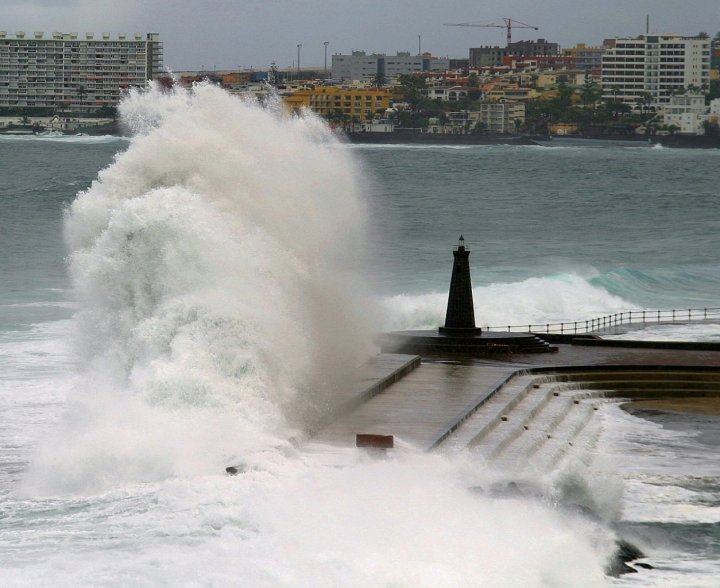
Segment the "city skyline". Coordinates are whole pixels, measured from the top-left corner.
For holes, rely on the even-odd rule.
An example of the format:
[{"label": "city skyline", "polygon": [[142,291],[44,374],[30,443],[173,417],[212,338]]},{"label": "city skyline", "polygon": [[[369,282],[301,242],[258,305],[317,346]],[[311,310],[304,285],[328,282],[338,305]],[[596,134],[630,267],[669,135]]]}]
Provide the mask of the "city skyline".
[{"label": "city skyline", "polygon": [[517,28],[513,29],[513,40],[544,38],[569,48],[579,42],[598,46],[604,38],[636,36],[645,32],[646,15],[650,15],[650,32],[670,32],[693,36],[702,31],[712,35],[720,30],[720,11],[715,0],[692,0],[682,3],[671,0],[637,0],[630,5],[622,0],[608,0],[588,6],[566,0],[549,0],[540,4],[528,0],[488,1],[481,6],[467,0],[455,0],[442,4],[401,0],[394,2],[367,0],[361,3],[338,0],[332,3],[309,0],[299,3],[288,0],[234,2],[219,0],[210,4],[192,0],[127,0],[121,4],[106,0],[11,0],[0,9],[0,29],[9,33],[45,31],[113,33],[159,32],[165,48],[165,66],[176,71],[195,70],[265,68],[274,62],[281,68],[296,66],[299,55],[301,67],[323,67],[327,42],[327,55],[355,50],[393,54],[398,51],[417,52],[419,48],[442,57],[467,57],[469,48],[487,45],[505,45],[505,28],[448,27],[443,24],[467,22],[502,25],[504,18],[511,18],[535,26],[539,29]]}]

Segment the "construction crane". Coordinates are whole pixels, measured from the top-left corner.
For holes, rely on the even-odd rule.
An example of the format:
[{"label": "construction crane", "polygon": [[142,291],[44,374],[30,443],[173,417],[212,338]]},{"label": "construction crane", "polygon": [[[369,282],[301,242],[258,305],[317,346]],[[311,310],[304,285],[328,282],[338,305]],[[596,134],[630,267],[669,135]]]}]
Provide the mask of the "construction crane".
[{"label": "construction crane", "polygon": [[455,23],[451,24],[447,23],[443,26],[460,26],[475,27],[498,28],[505,28],[507,32],[507,45],[509,46],[512,41],[512,29],[514,25],[517,28],[527,28],[536,30],[540,30],[535,26],[526,24],[516,20],[508,18],[504,18],[503,20],[505,24],[482,24],[466,22],[468,23]]}]

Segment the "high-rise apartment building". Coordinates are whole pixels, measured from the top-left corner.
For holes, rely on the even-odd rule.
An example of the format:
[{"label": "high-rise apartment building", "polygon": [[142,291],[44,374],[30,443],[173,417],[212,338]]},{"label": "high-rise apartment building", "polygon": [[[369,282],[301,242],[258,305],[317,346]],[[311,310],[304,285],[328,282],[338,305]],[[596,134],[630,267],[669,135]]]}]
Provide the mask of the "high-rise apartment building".
[{"label": "high-rise apartment building", "polygon": [[131,86],[142,86],[159,75],[162,62],[162,44],[157,33],[112,36],[106,32],[99,35],[90,33],[80,36],[76,33],[53,33],[47,37],[39,31],[30,36],[20,31],[11,37],[0,30],[0,110],[34,112],[59,110],[91,113],[103,107],[114,107]]},{"label": "high-rise apartment building", "polygon": [[634,106],[647,99],[651,105],[658,107],[669,103],[671,96],[693,88],[697,91],[707,91],[710,77],[710,39],[701,37],[687,37],[669,34],[651,34],[634,38],[605,40],[605,44],[608,48],[602,58],[602,86],[604,99],[615,99]]}]

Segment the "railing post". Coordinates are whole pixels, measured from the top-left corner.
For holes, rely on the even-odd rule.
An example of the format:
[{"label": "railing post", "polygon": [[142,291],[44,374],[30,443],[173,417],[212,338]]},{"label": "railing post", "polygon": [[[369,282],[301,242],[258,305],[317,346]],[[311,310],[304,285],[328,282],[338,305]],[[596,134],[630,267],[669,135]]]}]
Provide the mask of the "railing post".
[{"label": "railing post", "polygon": [[646,321],[645,318],[646,313],[647,312],[643,311],[643,323],[647,322]]},{"label": "railing post", "polygon": [[691,313],[692,309],[688,309],[688,320],[691,320]]},{"label": "railing post", "polygon": [[657,321],[659,324],[660,320],[660,310],[658,310],[657,313]]},{"label": "railing post", "polygon": [[675,322],[675,309],[673,309],[672,312],[672,322]]},{"label": "railing post", "polygon": [[549,329],[549,325],[550,327],[549,323],[547,324],[546,325],[546,333],[550,334],[549,333],[550,331]]},{"label": "railing post", "polygon": [[565,333],[564,332],[564,323],[561,323],[561,334]]}]

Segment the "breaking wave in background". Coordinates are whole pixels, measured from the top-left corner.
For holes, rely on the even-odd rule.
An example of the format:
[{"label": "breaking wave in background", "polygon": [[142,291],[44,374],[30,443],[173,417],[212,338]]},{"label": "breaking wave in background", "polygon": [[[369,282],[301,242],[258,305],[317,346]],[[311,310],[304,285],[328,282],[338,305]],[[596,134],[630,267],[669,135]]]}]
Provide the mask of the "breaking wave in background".
[{"label": "breaking wave in background", "polygon": [[[580,321],[617,312],[640,309],[640,307],[594,283],[585,277],[575,274],[562,274],[554,276],[531,278],[519,282],[494,284],[474,287],[473,294],[476,322],[479,326],[534,325],[567,321]],[[391,329],[432,329],[444,323],[447,300],[446,291],[421,295],[399,295],[383,298],[381,302]]]},{"label": "breaking wave in background", "polygon": [[[659,270],[645,271],[623,268],[602,272],[566,273],[530,278],[514,282],[494,283],[473,288],[476,323],[480,327],[490,326],[495,327],[529,325],[537,326],[562,322],[580,322],[622,312],[676,308],[679,299],[678,292],[683,292],[682,301],[685,309],[713,307],[716,303],[713,297],[720,284],[720,274],[716,267],[692,267],[681,270]],[[378,302],[384,310],[386,329],[432,329],[444,323],[447,300],[447,291],[422,294],[403,294],[381,297]],[[714,340],[712,326],[689,325],[684,330],[675,325],[662,339]],[[636,330],[626,338],[651,339],[655,330],[646,332]]]}]

